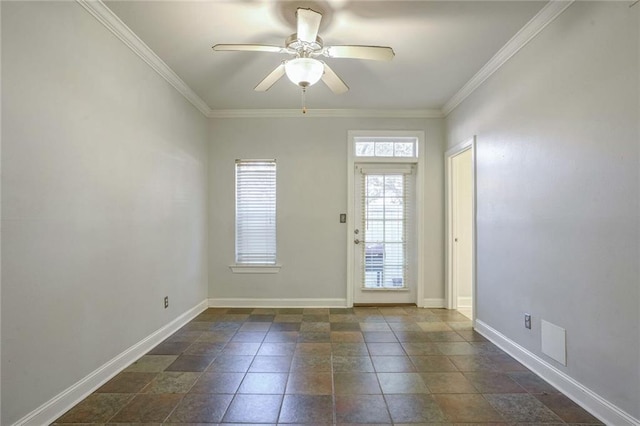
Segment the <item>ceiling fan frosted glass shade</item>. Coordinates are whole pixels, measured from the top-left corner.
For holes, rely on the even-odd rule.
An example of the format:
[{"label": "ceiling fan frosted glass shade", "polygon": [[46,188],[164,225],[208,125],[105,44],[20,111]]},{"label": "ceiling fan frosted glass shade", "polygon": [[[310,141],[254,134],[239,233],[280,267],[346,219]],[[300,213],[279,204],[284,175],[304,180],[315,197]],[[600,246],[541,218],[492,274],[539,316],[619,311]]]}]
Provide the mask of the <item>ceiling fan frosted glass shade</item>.
[{"label": "ceiling fan frosted glass shade", "polygon": [[302,87],[310,86],[318,82],[322,76],[324,71],[324,66],[321,61],[311,58],[296,58],[285,62],[285,71],[287,76],[293,83]]}]

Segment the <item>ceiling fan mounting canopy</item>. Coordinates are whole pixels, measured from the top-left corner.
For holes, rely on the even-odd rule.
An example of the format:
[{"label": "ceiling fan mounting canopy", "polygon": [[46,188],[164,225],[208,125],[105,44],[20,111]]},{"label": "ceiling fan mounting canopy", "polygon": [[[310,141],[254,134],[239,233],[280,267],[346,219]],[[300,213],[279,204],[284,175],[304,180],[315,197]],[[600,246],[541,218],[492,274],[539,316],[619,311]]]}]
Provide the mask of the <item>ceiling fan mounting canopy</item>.
[{"label": "ceiling fan mounting canopy", "polygon": [[379,46],[351,45],[325,46],[323,40],[318,35],[322,14],[307,8],[298,8],[296,12],[297,22],[297,31],[286,38],[284,47],[271,45],[249,44],[217,44],[212,47],[216,51],[249,51],[273,53],[281,53],[295,55],[291,59],[283,61],[253,89],[257,91],[266,91],[276,83],[285,73],[291,81],[304,89],[314,84],[321,79],[336,95],[350,90],[343,80],[323,61],[316,59],[321,56],[329,58],[344,58],[365,59],[383,61],[390,61],[396,55],[391,47]]}]

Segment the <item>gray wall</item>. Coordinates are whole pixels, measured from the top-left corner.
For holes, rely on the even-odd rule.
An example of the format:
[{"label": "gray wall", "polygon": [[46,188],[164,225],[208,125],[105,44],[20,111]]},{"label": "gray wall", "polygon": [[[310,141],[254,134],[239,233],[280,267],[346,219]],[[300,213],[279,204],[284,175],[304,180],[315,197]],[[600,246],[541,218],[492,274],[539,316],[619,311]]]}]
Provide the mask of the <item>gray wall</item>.
[{"label": "gray wall", "polygon": [[[2,425],[11,424],[207,297],[206,232],[207,120],[161,77],[75,2],[3,2],[2,7],[2,382]],[[171,308],[164,310],[161,299],[168,294]]]},{"label": "gray wall", "polygon": [[[347,226],[338,222],[339,214],[347,211],[347,130],[425,130],[426,154],[426,204],[425,283],[425,298],[443,298],[443,153],[444,139],[442,119],[374,119],[301,117],[297,118],[262,118],[212,119],[211,124],[209,202],[210,219],[209,298],[270,299],[292,299],[301,298],[346,299],[346,234]],[[234,260],[234,160],[240,158],[277,158],[278,200],[278,261],[284,265],[279,274],[233,274],[228,267]]]},{"label": "gray wall", "polygon": [[[447,117],[448,144],[452,146],[477,134],[477,193],[478,277],[477,318],[544,359],[635,417],[640,418],[639,291],[639,128],[639,7],[629,8],[628,2],[576,2]],[[567,329],[567,368],[540,353],[540,318]],[[531,312],[534,322],[532,331],[523,328],[523,312]]]}]

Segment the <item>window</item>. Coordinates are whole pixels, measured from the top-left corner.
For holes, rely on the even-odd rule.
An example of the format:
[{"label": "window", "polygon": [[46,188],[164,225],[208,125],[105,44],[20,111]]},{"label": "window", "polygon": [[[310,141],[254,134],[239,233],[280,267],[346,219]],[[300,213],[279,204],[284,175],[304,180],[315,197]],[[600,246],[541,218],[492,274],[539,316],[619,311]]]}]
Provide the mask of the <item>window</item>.
[{"label": "window", "polygon": [[[236,174],[236,221],[235,235],[236,239],[235,266],[259,267],[264,266],[276,266],[276,160],[236,160],[235,170]],[[269,272],[258,269],[247,271],[237,270],[232,266],[233,272]]]},{"label": "window", "polygon": [[417,148],[417,137],[355,137],[355,157],[362,157],[413,158],[418,157]]}]

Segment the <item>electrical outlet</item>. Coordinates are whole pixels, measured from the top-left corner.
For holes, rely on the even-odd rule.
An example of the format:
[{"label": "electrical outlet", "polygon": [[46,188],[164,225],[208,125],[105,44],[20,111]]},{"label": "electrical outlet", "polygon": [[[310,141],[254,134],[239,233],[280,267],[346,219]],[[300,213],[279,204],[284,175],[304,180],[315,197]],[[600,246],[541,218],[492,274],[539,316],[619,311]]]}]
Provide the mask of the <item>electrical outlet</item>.
[{"label": "electrical outlet", "polygon": [[164,301],[164,307],[165,309],[169,307],[169,300],[168,296],[165,296]]},{"label": "electrical outlet", "polygon": [[531,329],[531,315],[527,313],[525,313],[524,316],[524,322],[525,328],[530,329]]},{"label": "electrical outlet", "polygon": [[339,216],[339,219],[340,223],[346,223],[346,215],[345,213],[341,213]]}]

